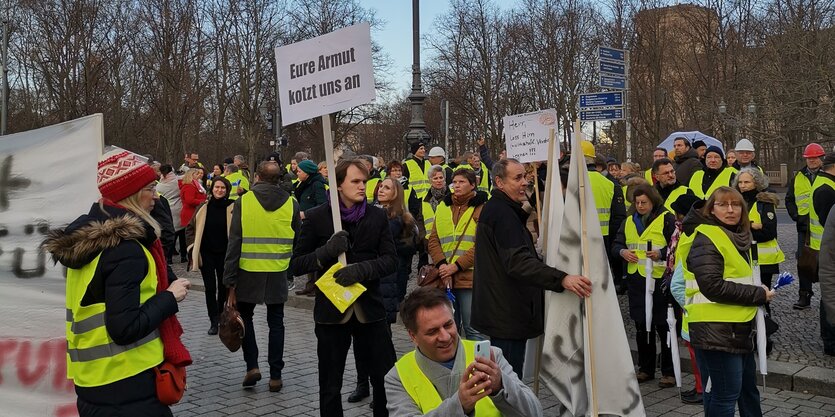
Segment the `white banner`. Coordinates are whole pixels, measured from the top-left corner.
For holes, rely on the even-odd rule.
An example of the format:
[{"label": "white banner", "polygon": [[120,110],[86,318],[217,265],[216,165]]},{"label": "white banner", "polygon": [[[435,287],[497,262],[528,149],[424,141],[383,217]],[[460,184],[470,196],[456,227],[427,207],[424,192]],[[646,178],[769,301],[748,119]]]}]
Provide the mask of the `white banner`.
[{"label": "white banner", "polygon": [[549,129],[557,130],[557,116],[554,109],[547,109],[528,113],[503,117],[503,133],[506,143],[507,157],[516,159],[522,163],[543,161],[547,160],[549,133]]},{"label": "white banner", "polygon": [[65,283],[63,267],[54,265],[38,247],[49,229],[64,226],[85,212],[100,197],[96,186],[97,162],[103,148],[103,121],[101,113],[76,120],[31,131],[0,137],[0,319],[0,416],[77,416],[73,384],[66,376],[65,301]]},{"label": "white banner", "polygon": [[375,99],[375,83],[372,64],[370,27],[368,23],[360,23],[328,34],[275,49],[281,113],[283,126],[368,103]]},{"label": "white banner", "polygon": [[[587,169],[581,153],[573,151],[564,207],[554,204],[550,205],[546,262],[570,274],[583,274],[592,281],[591,309],[587,312],[585,302],[569,291],[561,293],[546,292],[546,325],[541,363],[541,378],[563,406],[563,416],[582,416],[603,415],[626,416],[646,416],[636,375],[607,258]],[[546,195],[559,196],[560,183],[556,174]],[[581,222],[580,203],[582,198],[586,214],[585,222]],[[573,149],[580,149],[579,135],[574,135]],[[588,270],[584,271],[584,257],[587,257]],[[580,194],[582,181],[586,193]],[[562,215],[562,222],[554,221]]]}]

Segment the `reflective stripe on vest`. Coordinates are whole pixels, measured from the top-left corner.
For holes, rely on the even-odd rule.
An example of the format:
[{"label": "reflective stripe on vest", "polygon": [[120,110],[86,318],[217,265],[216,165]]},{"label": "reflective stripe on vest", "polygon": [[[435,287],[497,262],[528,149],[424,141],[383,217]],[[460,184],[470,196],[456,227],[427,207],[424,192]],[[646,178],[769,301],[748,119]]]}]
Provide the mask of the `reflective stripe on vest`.
[{"label": "reflective stripe on vest", "polygon": [[421,168],[414,159],[408,159],[405,164],[409,171],[409,186],[414,189],[418,197],[423,197],[430,187],[430,182],[427,175],[428,170],[430,166],[427,160],[423,160],[423,165]]},{"label": "reflective stripe on vest", "polygon": [[[157,329],[137,341],[126,345],[120,345],[114,342],[108,333],[105,325],[106,307],[104,302],[84,306],[80,305],[95,274],[101,255],[100,254],[81,269],[67,269],[66,302],[67,372],[67,377],[73,380],[75,385],[83,387],[93,387],[105,385],[133,376],[160,364],[163,360],[163,347]],[[147,263],[147,272],[139,287],[140,306],[157,293],[157,279],[155,263],[150,252],[144,246],[142,247]]]},{"label": "reflective stripe on vest", "polygon": [[251,272],[279,272],[287,270],[292,252],[294,233],[292,226],[294,203],[293,198],[288,198],[282,207],[274,211],[268,211],[263,208],[253,193],[247,193],[242,196],[241,207],[241,214],[242,240],[239,267],[243,270]]},{"label": "reflective stripe on vest", "polygon": [[[816,211],[813,202],[811,202],[809,215],[810,217],[810,247],[815,250],[820,250],[821,240],[824,228],[824,225],[820,223],[820,219],[819,215]],[[822,187],[827,186],[835,190],[835,182],[829,178],[819,174],[816,178],[812,187],[812,200],[815,192]]]},{"label": "reflective stripe on vest", "polygon": [[601,232],[603,236],[609,236],[609,223],[611,216],[610,210],[614,196],[614,183],[603,175],[596,171],[589,171],[589,177],[593,194],[595,199],[595,203],[601,228]]},{"label": "reflective stripe on vest", "polygon": [[722,186],[730,186],[731,180],[731,176],[737,173],[737,170],[731,167],[725,167],[721,173],[715,178],[713,183],[710,186],[707,191],[703,191],[704,170],[702,170],[695,172],[692,177],[688,186],[694,193],[698,197],[706,200],[717,189]]},{"label": "reflective stripe on vest", "polygon": [[[785,261],[785,256],[779,246],[777,239],[776,238],[767,242],[757,243],[758,260],[760,265],[775,265]],[[758,202],[754,202],[749,212],[749,218],[751,222],[762,224],[762,219],[758,209]]]},{"label": "reflective stripe on vest", "polygon": [[686,195],[689,190],[689,188],[681,184],[680,186],[673,190],[668,196],[664,203],[664,207],[671,213],[675,215],[675,211],[672,207],[672,205],[677,199],[683,195]]},{"label": "reflective stripe on vest", "polygon": [[[448,263],[454,263],[461,255],[474,246],[477,222],[475,220],[469,221],[474,213],[474,207],[468,207],[459,217],[457,224],[453,224],[453,214],[451,209],[445,202],[441,202],[437,207],[435,213],[435,225],[442,249]],[[460,245],[458,244],[459,236],[461,241]],[[457,251],[455,251],[456,245],[458,245]],[[466,231],[464,228],[466,224]],[[453,250],[455,253],[453,257]]]},{"label": "reflective stripe on vest", "polygon": [[[658,251],[668,245],[663,234],[665,211],[662,211],[645,229],[643,233],[639,235],[634,221],[633,216],[628,216],[624,227],[625,238],[628,249],[633,251],[639,260],[637,263],[627,263],[627,272],[631,274],[637,273],[646,279],[644,264],[646,257],[646,252],[647,242],[652,242],[652,247],[654,251]],[[662,277],[666,268],[666,260],[653,261],[652,278],[657,279]]]},{"label": "reflective stripe on vest", "polygon": [[794,194],[796,205],[797,205],[798,215],[809,215],[810,211],[812,190],[812,185],[808,178],[799,170],[795,176],[794,187]]},{"label": "reflective stripe on vest", "polygon": [[[685,308],[688,313],[688,322],[747,322],[753,319],[758,308],[754,306],[745,306],[715,303],[702,294],[694,275],[689,269],[685,267],[684,271],[685,281]],[[709,239],[721,254],[724,262],[722,279],[740,284],[753,285],[752,269],[746,260],[738,251],[725,232],[718,226],[704,224],[697,227],[694,233],[694,240],[696,233],[701,233]]]},{"label": "reflective stripe on vest", "polygon": [[[415,351],[411,351],[398,360],[395,365],[401,382],[404,388],[420,410],[422,414],[426,414],[440,406],[442,400],[433,384],[420,369],[415,358]],[[476,402],[475,409],[475,417],[501,417],[501,413],[495,406],[488,395]],[[474,361],[474,350],[475,342],[460,339],[464,347],[465,357],[465,363],[468,365]]]},{"label": "reflective stripe on vest", "polygon": [[428,239],[434,226],[435,218],[435,214],[430,203],[422,200],[422,212],[426,234],[426,238]]},{"label": "reflective stripe on vest", "polygon": [[237,193],[237,187],[239,186],[243,189],[248,191],[250,188],[250,184],[248,179],[239,171],[230,174],[225,177],[231,184],[232,188],[229,193],[229,200],[235,200],[240,197]]}]

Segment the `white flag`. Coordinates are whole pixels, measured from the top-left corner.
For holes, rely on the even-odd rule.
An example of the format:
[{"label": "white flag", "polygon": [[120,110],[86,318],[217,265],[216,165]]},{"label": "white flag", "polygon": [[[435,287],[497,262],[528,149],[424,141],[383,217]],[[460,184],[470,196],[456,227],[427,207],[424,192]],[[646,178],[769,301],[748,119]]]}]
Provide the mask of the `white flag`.
[{"label": "white flag", "polygon": [[[644,416],[645,412],[606,254],[588,174],[578,138],[575,134],[561,223],[555,221],[558,215],[559,204],[550,204],[552,218],[549,233],[559,224],[558,245],[547,245],[546,262],[570,274],[583,274],[592,281],[591,309],[587,313],[584,301],[568,290],[562,293],[546,292],[546,324],[541,365],[541,378],[563,406],[563,416],[590,416],[596,413],[621,416]],[[559,196],[560,181],[552,181],[551,189],[547,191],[549,196]],[[586,211],[585,222],[581,221],[581,197]],[[584,270],[584,257],[588,258],[586,263],[588,270]]]}]

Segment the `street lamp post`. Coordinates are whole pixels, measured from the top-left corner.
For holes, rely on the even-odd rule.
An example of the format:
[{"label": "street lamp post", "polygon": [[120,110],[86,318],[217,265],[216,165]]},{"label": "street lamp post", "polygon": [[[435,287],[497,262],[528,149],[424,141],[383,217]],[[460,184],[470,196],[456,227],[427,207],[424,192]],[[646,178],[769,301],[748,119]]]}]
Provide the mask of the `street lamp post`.
[{"label": "street lamp post", "polygon": [[421,142],[429,144],[431,137],[425,128],[426,126],[423,116],[423,103],[427,97],[422,90],[420,63],[420,49],[419,8],[419,0],[412,0],[413,24],[413,54],[412,89],[408,98],[411,104],[411,121],[409,127],[410,130],[403,137],[410,147],[412,144]]},{"label": "street lamp post", "polygon": [[739,140],[738,135],[740,129],[744,127],[746,135],[750,136],[750,127],[756,115],[757,106],[753,98],[745,105],[744,109],[746,113],[746,116],[744,120],[728,115],[728,106],[722,97],[717,107],[717,111],[720,115],[723,125],[732,127],[734,129],[734,133],[732,136],[734,144]]}]

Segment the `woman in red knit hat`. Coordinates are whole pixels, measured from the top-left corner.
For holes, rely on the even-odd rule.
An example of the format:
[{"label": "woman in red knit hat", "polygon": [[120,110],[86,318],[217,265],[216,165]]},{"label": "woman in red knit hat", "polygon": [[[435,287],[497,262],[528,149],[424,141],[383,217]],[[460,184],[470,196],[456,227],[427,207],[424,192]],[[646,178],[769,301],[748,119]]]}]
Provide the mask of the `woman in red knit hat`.
[{"label": "woman in red knit hat", "polygon": [[185,280],[174,280],[170,285],[165,256],[159,239],[160,225],[149,215],[154,203],[154,183],[156,176],[152,168],[134,154],[118,149],[104,155],[98,166],[98,186],[103,198],[66,228],[52,231],[43,244],[55,261],[67,266],[66,302],[67,310],[67,371],[76,388],[78,412],[82,416],[172,416],[169,407],[158,399],[155,368],[164,362],[183,367],[191,363],[190,355],[180,340],[182,329],[177,321],[178,302],[184,299],[191,284]]}]

